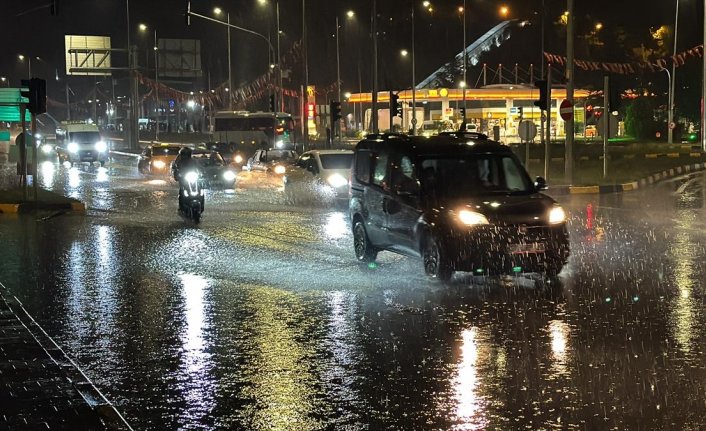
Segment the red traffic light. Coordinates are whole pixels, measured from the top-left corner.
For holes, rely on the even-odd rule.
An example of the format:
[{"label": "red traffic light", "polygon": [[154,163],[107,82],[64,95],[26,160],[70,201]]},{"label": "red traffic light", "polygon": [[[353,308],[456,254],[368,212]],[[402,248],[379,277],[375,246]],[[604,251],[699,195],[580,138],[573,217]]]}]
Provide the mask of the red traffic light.
[{"label": "red traffic light", "polygon": [[316,105],[313,103],[307,103],[306,106],[307,117],[310,119],[314,119],[316,115]]}]

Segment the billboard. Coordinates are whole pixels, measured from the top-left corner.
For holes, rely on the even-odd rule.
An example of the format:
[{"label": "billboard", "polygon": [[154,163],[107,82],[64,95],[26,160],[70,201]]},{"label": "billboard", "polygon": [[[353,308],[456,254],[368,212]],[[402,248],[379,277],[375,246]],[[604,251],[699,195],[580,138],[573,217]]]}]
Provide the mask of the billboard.
[{"label": "billboard", "polygon": [[200,40],[184,39],[158,39],[158,72],[160,77],[169,78],[184,78],[188,79],[197,78],[202,76],[202,71],[200,45]]},{"label": "billboard", "polygon": [[102,36],[93,36],[65,35],[66,75],[93,76],[107,76],[111,75],[111,41],[110,37]]}]

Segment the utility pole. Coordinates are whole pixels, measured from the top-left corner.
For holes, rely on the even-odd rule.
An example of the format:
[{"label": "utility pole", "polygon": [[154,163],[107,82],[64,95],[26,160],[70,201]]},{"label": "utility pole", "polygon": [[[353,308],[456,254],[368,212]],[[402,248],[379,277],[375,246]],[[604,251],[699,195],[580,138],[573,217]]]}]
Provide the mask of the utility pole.
[{"label": "utility pole", "polygon": [[[676,62],[673,58],[672,63],[672,69],[669,95],[668,118],[668,129],[667,133],[668,137],[668,144],[673,144],[673,130],[671,126],[674,121],[674,99],[676,75]],[[676,0],[675,22],[674,33],[674,43],[673,52],[674,58],[676,58],[677,52],[678,21],[679,15],[679,0]]]},{"label": "utility pole", "polygon": [[[415,4],[413,0],[411,15],[412,42],[411,44],[412,48],[411,53],[412,81],[412,117],[411,121],[412,127],[412,136],[416,135],[417,118],[416,117],[416,78],[415,71],[416,73],[415,52],[415,41],[416,37],[415,30]],[[464,38],[465,36],[465,30],[464,32]]]},{"label": "utility pole", "polygon": [[279,95],[279,103],[280,111],[284,113],[284,95],[283,91],[281,55],[280,48],[280,21],[279,0],[276,3],[276,15],[277,37],[277,60]]},{"label": "utility pole", "polygon": [[[567,99],[570,103],[573,111],[574,101],[574,12],[574,0],[567,0],[567,9],[569,13],[567,24],[567,60],[566,73],[567,85],[566,89],[567,93]],[[573,184],[573,167],[574,162],[573,157],[574,133],[574,116],[572,111],[571,118],[565,122],[565,133],[566,137],[565,144],[565,179],[569,184]]]},{"label": "utility pole", "polygon": [[233,98],[232,94],[233,92],[232,69],[231,54],[231,50],[230,17],[229,12],[226,12],[227,25],[227,39],[228,61],[228,106],[230,111],[234,110],[233,109],[232,102]]},{"label": "utility pole", "polygon": [[610,135],[610,119],[612,107],[609,106],[610,102],[609,94],[610,88],[609,80],[609,76],[605,74],[604,79],[604,98],[603,96],[604,112],[602,118],[604,120],[603,135],[603,178],[605,179],[607,176],[607,166],[608,154],[607,150],[608,146],[608,139]]},{"label": "utility pole", "polygon": [[67,73],[65,84],[65,92],[67,111],[66,110],[67,116],[67,121],[71,121],[71,110],[70,105],[69,90],[68,79],[68,75]]},{"label": "utility pole", "polygon": [[[337,102],[341,103],[341,90],[340,67],[340,46],[339,23],[339,19],[336,15],[336,51],[337,73]],[[339,119],[336,124],[331,125],[333,129],[333,133],[337,133],[338,139],[337,139],[339,146],[341,142],[341,119]]]},{"label": "utility pole", "polygon": [[465,131],[466,125],[466,112],[467,108],[466,103],[467,72],[467,55],[466,32],[466,0],[464,0],[463,3],[462,19],[463,21],[463,83],[462,87],[463,107],[463,113],[462,124]]},{"label": "utility pole", "polygon": [[549,179],[548,178],[550,155],[551,133],[551,120],[552,100],[552,96],[551,92],[552,88],[551,66],[549,63],[548,65],[546,74],[547,88],[546,132],[545,147],[545,158],[544,175],[545,179]]},{"label": "utility pole", "polygon": [[159,124],[160,116],[159,86],[158,56],[158,44],[157,31],[155,28],[154,33],[154,52],[155,74],[155,80],[156,84],[155,95],[155,111],[156,123],[155,140],[159,142],[159,136],[160,122]]},{"label": "utility pole", "polygon": [[376,5],[377,1],[373,0],[372,17],[372,23],[373,53],[373,72],[372,95],[372,110],[371,115],[372,133],[378,133],[378,114],[377,110],[378,100],[378,58],[377,35],[377,9]]},{"label": "utility pole", "polygon": [[308,121],[306,109],[308,97],[308,83],[309,85],[308,68],[307,31],[306,22],[306,0],[302,0],[302,49],[303,57],[304,79],[303,98],[301,115],[304,132],[304,151],[308,150],[309,138]]}]

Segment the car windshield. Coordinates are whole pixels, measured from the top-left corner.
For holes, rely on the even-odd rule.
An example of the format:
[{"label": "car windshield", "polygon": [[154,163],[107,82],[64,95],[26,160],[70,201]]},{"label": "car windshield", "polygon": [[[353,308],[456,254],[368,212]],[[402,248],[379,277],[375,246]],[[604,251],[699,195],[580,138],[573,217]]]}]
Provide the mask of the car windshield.
[{"label": "car windshield", "polygon": [[421,165],[422,187],[432,193],[438,198],[459,198],[489,194],[527,194],[534,193],[535,189],[524,169],[517,160],[509,155],[492,155],[485,154],[461,158],[428,158],[422,160]]},{"label": "car windshield", "polygon": [[73,142],[81,144],[84,143],[94,143],[100,141],[101,137],[99,132],[89,131],[83,132],[69,132],[69,142]]},{"label": "car windshield", "polygon": [[181,148],[179,147],[153,147],[152,152],[154,157],[165,156],[177,156]]},{"label": "car windshield", "polygon": [[204,166],[221,166],[225,165],[223,158],[216,152],[208,152],[200,153],[202,152],[196,153],[196,152],[191,155],[195,160]]},{"label": "car windshield", "polygon": [[291,151],[285,150],[268,150],[266,156],[268,161],[281,160],[290,160],[294,158],[294,157]]},{"label": "car windshield", "polygon": [[353,154],[344,153],[342,154],[318,154],[321,162],[322,168],[327,170],[332,169],[350,169],[352,165]]}]

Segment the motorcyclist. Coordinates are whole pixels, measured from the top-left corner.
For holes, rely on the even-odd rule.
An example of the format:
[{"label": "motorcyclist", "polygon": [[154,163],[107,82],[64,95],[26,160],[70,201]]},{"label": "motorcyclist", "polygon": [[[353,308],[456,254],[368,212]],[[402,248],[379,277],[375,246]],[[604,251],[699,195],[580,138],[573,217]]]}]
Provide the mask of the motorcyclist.
[{"label": "motorcyclist", "polygon": [[[179,208],[181,211],[184,207],[184,190],[187,189],[185,182],[184,175],[190,171],[197,171],[201,175],[201,168],[197,161],[192,156],[192,150],[188,147],[182,147],[179,152],[171,167],[173,177],[179,184]],[[201,205],[201,212],[204,208],[204,196],[200,195]]]}]

